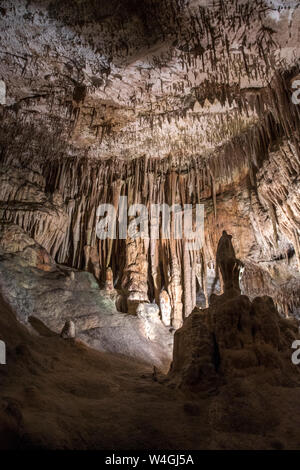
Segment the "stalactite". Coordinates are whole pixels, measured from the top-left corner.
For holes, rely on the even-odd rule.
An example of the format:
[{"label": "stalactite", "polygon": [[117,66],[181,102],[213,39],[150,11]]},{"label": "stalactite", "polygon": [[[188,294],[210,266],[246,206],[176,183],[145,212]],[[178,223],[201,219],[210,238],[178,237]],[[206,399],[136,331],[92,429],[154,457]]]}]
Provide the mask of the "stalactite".
[{"label": "stalactite", "polygon": [[[127,195],[129,205],[135,202],[146,203],[149,209],[151,203],[185,204],[201,202],[205,203],[208,236],[201,254],[201,273],[199,277],[207,305],[209,293],[207,282],[207,264],[214,259],[218,232],[222,228],[213,223],[224,223],[219,195],[230,191],[233,187],[242,191],[246,183],[250,198],[249,218],[264,254],[270,256],[277,250],[276,242],[284,237],[292,243],[300,267],[299,233],[300,209],[296,194],[292,194],[295,179],[299,172],[299,145],[298,141],[299,113],[296,106],[290,106],[286,85],[287,77],[278,73],[268,87],[250,104],[245,96],[235,97],[236,90],[222,89],[217,97],[219,101],[239,99],[242,108],[255,107],[260,120],[209,155],[200,154],[190,159],[188,155],[173,156],[165,159],[153,158],[138,158],[121,162],[118,158],[100,161],[69,157],[47,160],[43,163],[24,161],[15,164],[27,168],[34,163],[39,165],[38,171],[29,173],[25,177],[41,188],[35,196],[46,193],[47,211],[24,209],[22,205],[33,191],[33,187],[17,187],[6,182],[0,185],[1,213],[5,219],[19,224],[50,252],[61,263],[65,263],[77,268],[94,269],[95,260],[98,256],[99,279],[104,279],[107,265],[119,270],[118,253],[122,246],[120,240],[102,242],[97,240],[95,232],[96,212],[99,202],[110,202],[117,208],[120,194]],[[189,314],[195,303],[195,262],[184,249],[184,243],[175,240],[159,241],[151,240],[149,246],[130,245],[126,240],[127,257],[133,257],[133,251],[137,252],[141,260],[142,287],[131,291],[126,287],[123,291],[143,293],[139,300],[148,298],[149,284],[153,285],[153,298],[158,304],[162,287],[166,289],[172,304],[172,325],[180,326],[182,322],[182,305],[184,305],[184,317]],[[12,146],[12,152],[1,151],[1,165],[7,167],[14,164],[13,155],[21,148]],[[135,283],[128,263],[119,275]],[[270,220],[273,231],[272,237],[264,227]],[[61,203],[53,198],[56,192],[61,195]],[[12,207],[12,200],[20,201],[19,206]],[[268,183],[268,171],[272,176],[273,184]],[[280,168],[280,176],[275,171],[276,167]],[[282,306],[288,300],[282,299]],[[214,222],[211,217],[214,213]]]},{"label": "stalactite", "polygon": [[184,240],[183,245],[183,281],[184,303],[184,316],[185,318],[189,316],[192,310],[193,306],[192,301],[193,303],[192,296],[192,282],[191,275],[192,277],[191,266],[190,253],[187,247],[187,244]]}]

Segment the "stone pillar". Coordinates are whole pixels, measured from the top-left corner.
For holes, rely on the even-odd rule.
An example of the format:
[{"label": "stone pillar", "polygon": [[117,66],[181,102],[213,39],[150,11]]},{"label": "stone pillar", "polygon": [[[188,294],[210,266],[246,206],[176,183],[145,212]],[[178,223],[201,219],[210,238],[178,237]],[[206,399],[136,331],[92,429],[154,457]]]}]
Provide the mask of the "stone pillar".
[{"label": "stone pillar", "polygon": [[128,313],[135,314],[139,304],[145,302],[149,302],[148,293],[148,266],[143,239],[139,238],[135,239],[128,238],[126,241],[126,265],[123,273],[122,284],[123,293],[127,300],[127,309]]},{"label": "stone pillar", "polygon": [[172,311],[171,302],[168,292],[164,289],[160,294],[159,298],[160,304],[161,319],[165,326],[171,326],[172,315]]}]

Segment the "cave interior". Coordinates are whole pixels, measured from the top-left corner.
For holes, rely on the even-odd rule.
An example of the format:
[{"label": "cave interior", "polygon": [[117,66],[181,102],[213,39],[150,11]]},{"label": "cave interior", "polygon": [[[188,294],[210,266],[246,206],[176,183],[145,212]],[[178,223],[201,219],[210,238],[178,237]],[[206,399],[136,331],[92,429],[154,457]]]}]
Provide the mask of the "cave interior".
[{"label": "cave interior", "polygon": [[[0,367],[0,449],[300,449],[299,367],[291,361],[292,345],[299,337],[300,293],[300,3],[296,0],[1,0],[0,7],[0,338],[6,353]],[[202,207],[201,243],[193,245],[185,227],[179,238],[173,234],[177,214],[182,221],[189,207],[194,230],[196,207]],[[103,205],[109,205],[115,216],[111,237],[99,236]],[[169,208],[170,234],[165,236],[163,214],[153,212],[152,207]],[[134,236],[146,218],[148,225],[146,236]]]}]

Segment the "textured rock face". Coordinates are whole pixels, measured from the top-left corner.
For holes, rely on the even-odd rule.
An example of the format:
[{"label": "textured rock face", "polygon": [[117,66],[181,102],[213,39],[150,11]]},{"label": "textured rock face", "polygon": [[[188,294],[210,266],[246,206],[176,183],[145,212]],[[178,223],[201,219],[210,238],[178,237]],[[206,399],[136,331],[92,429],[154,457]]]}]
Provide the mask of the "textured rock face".
[{"label": "textured rock face", "polygon": [[61,337],[64,339],[74,339],[76,335],[76,330],[74,322],[72,320],[68,320],[65,324],[63,328],[61,333]]},{"label": "textured rock face", "polygon": [[[92,273],[102,287],[105,283],[107,268],[112,269],[119,311],[134,314],[140,302],[155,302],[160,306],[160,296],[165,290],[170,299],[172,317],[165,322],[178,329],[199,301],[202,308],[207,307],[212,288],[222,291],[219,281],[215,282],[217,242],[223,230],[231,231],[238,256],[245,266],[241,291],[252,299],[258,295],[272,295],[281,314],[300,316],[299,245],[299,106],[292,102],[293,84],[299,74],[299,50],[298,31],[300,9],[297,1],[208,2],[199,0],[151,2],[76,2],[5,0],[1,10],[1,50],[0,75],[7,91],[0,105],[0,219],[19,226],[51,255],[56,262]],[[184,240],[161,240],[144,244],[129,240],[99,241],[96,236],[97,208],[101,202],[112,203],[116,209],[121,195],[128,195],[128,203],[201,204],[205,205],[205,241],[202,250],[186,255]]]},{"label": "textured rock face", "polygon": [[224,230],[218,244],[216,263],[220,270],[224,287],[224,292],[221,296],[212,295],[210,299],[211,304],[209,308],[202,311],[196,308],[190,316],[184,323],[183,327],[177,331],[175,337],[173,361],[170,374],[174,376],[179,375],[180,386],[218,387],[234,377],[241,378],[258,373],[262,369],[268,370],[275,381],[283,382],[292,380],[293,374],[295,380],[300,378],[297,368],[293,367],[290,355],[290,348],[299,333],[296,321],[285,320],[279,316],[273,301],[270,297],[257,297],[252,302],[245,296],[241,295],[239,283],[239,269],[241,265],[240,260],[236,258],[230,235]]},{"label": "textured rock face", "polygon": [[173,337],[165,326],[154,318],[139,316],[125,315],[117,312],[113,301],[104,291],[100,291],[99,286],[92,274],[85,272],[75,271],[63,266],[58,266],[45,250],[18,227],[8,224],[2,224],[0,235],[0,283],[1,293],[13,308],[17,316],[18,320],[29,327],[39,321],[56,334],[60,334],[67,324],[67,337],[72,337],[70,323],[74,325],[76,336],[95,348],[102,351],[108,351],[126,355],[143,360],[164,370],[168,367],[170,361]]},{"label": "textured rock face", "polygon": [[163,323],[167,326],[171,326],[172,312],[172,308],[170,298],[167,291],[163,290],[160,295],[160,307],[161,315]]},{"label": "textured rock face", "polygon": [[[170,173],[167,163],[136,161],[132,164],[125,165],[121,173],[114,174],[118,165],[97,164],[93,166],[87,162],[50,163],[44,170],[37,165],[34,173],[27,168],[18,179],[9,178],[10,186],[2,185],[2,220],[12,222],[22,228],[49,252],[56,261],[77,269],[85,269],[93,274],[100,283],[104,285],[107,267],[112,269],[116,289],[120,294],[118,301],[118,310],[135,314],[139,302],[155,301],[159,305],[160,293],[166,290],[171,302],[171,326],[178,328],[196,305],[197,296],[202,307],[207,305],[213,286],[218,287],[214,282],[216,271],[214,260],[217,249],[217,241],[223,230],[230,230],[233,236],[233,244],[245,266],[241,291],[251,298],[265,294],[273,297],[279,311],[285,315],[299,315],[299,305],[298,230],[299,224],[297,195],[299,191],[298,173],[299,169],[298,157],[289,145],[283,144],[279,151],[269,153],[256,176],[257,186],[249,186],[249,176],[243,176],[243,167],[238,181],[232,183],[230,174],[227,182],[221,173],[216,178],[217,186],[211,187],[211,179],[206,170],[198,168],[182,174],[175,170]],[[129,202],[138,201],[147,206],[151,203],[184,204],[203,203],[205,212],[205,242],[202,250],[184,257],[184,240],[160,240],[147,243],[137,240],[99,241],[96,236],[96,209],[101,202],[111,202],[117,205],[119,194],[128,194]],[[280,168],[284,176],[272,176],[271,168]],[[107,185],[107,174],[110,174],[112,186]],[[39,183],[29,184],[34,176]],[[267,183],[271,177],[274,184]],[[130,167],[130,175],[125,173]]]},{"label": "textured rock face", "polygon": [[[19,426],[26,428],[22,414],[23,400],[32,412],[32,395],[35,400],[34,420],[42,422],[41,438],[36,436],[33,422],[28,442],[35,445],[84,446],[104,443],[145,447],[153,438],[157,447],[228,448],[255,447],[271,448],[299,446],[299,372],[291,363],[291,344],[298,335],[298,324],[287,316],[300,319],[300,110],[298,83],[300,75],[300,6],[297,0],[243,0],[227,1],[189,0],[1,0],[0,13],[0,311],[8,314],[0,320],[1,330],[9,334],[8,352],[15,361],[0,394],[0,448],[7,432],[1,430],[2,421],[20,439]],[[153,238],[153,228],[145,240],[122,236],[117,225],[115,239],[100,240],[97,235],[98,205],[110,203],[117,212],[121,198],[127,195],[128,205],[143,204],[150,213],[149,222],[162,221],[150,212],[150,204],[185,207],[204,204],[205,221],[203,246],[196,250],[186,250],[189,241],[185,233],[182,239]],[[88,352],[82,341],[96,350],[126,355],[168,371],[175,329],[174,361],[168,378],[162,379],[155,367],[150,379],[152,392],[145,407],[147,381],[128,380],[133,368],[124,360],[99,363],[98,351]],[[12,390],[12,382],[20,373],[26,385]],[[70,354],[76,375],[64,358],[62,369],[59,354]],[[44,336],[49,340],[46,351],[55,351],[55,357],[45,361]],[[274,433],[285,437],[291,428],[291,438],[273,442]],[[78,434],[65,437],[65,429],[78,429]],[[63,389],[64,400],[56,400],[57,389]],[[32,388],[33,374],[42,390]],[[44,424],[50,415],[54,420],[48,430]],[[120,408],[112,406],[119,391]],[[115,376],[111,378],[110,365],[116,363]],[[48,394],[46,374],[54,394]],[[11,321],[13,311],[22,325]],[[3,310],[2,296],[11,305]],[[35,334],[33,340],[23,326]],[[6,398],[15,393],[16,401]],[[137,421],[140,412],[146,419]]]},{"label": "textured rock face", "polygon": [[231,297],[225,294],[215,298],[211,306],[207,309],[202,311],[196,308],[183,325],[175,334],[174,355],[171,374],[183,386],[206,391],[214,390],[235,378],[241,379],[265,373],[269,377],[265,380],[271,384],[273,380],[277,384],[291,384],[293,380],[299,381],[300,377],[297,368],[292,365],[291,358],[291,346],[294,340],[299,337],[298,328],[295,322],[281,318],[276,309],[271,297],[258,297],[252,302],[245,296],[240,295]]},{"label": "textured rock face", "polygon": [[139,239],[135,240],[128,239],[126,243],[126,264],[124,270],[122,282],[122,289],[125,298],[126,310],[128,313],[135,314],[139,304],[143,302],[148,302],[148,264],[144,248],[143,240]]},{"label": "textured rock face", "polygon": [[[2,4],[1,23],[2,58],[0,72],[7,89],[6,103],[26,121],[32,118],[39,121],[39,129],[55,126],[58,135],[64,142],[51,141],[57,151],[63,151],[69,143],[97,158],[116,156],[128,158],[146,155],[163,157],[171,153],[194,155],[199,152],[210,150],[230,139],[257,120],[256,112],[241,111],[240,107],[243,94],[254,104],[257,94],[262,92],[276,68],[287,67],[299,58],[298,24],[300,15],[297,1],[254,0],[250,3],[241,0],[229,3],[197,0],[160,2],[102,1],[100,5],[92,0],[72,4],[66,0],[47,1],[4,0]],[[45,144],[45,153],[50,151]]]},{"label": "textured rock face", "polygon": [[[169,380],[193,396],[196,402],[204,397],[213,397],[209,406],[210,424],[221,433],[249,433],[262,434],[276,427],[280,420],[280,414],[272,405],[277,387],[285,387],[289,390],[300,385],[299,368],[291,362],[291,348],[294,341],[300,337],[297,322],[285,319],[278,314],[273,301],[270,297],[257,297],[251,302],[248,297],[240,294],[239,285],[235,286],[231,284],[235,277],[233,266],[238,264],[229,234],[223,233],[218,246],[217,255],[225,286],[225,292],[219,296],[211,296],[211,306],[204,310],[196,308],[175,333],[173,360],[169,375]],[[198,409],[194,402],[191,409]]]},{"label": "textured rock face", "polygon": [[273,406],[280,389],[284,389],[287,394],[300,384],[299,368],[292,363],[291,348],[294,341],[299,338],[298,322],[282,318],[278,313],[271,297],[257,297],[251,302],[248,297],[240,294],[239,285],[231,285],[236,278],[234,266],[239,264],[228,234],[223,233],[218,246],[217,259],[222,274],[225,291],[221,296],[211,295],[211,305],[205,310],[195,309],[175,334],[173,360],[168,379],[187,393],[192,399],[187,408],[191,414],[197,410],[202,399],[210,397],[209,410],[209,423],[216,431],[222,433],[226,442],[226,436],[236,433],[247,435],[263,434],[270,432],[280,425],[282,418],[280,406]]},{"label": "textured rock face", "polygon": [[68,224],[68,215],[64,203],[60,194],[56,191],[49,194],[46,193],[46,182],[43,176],[32,170],[27,168],[23,169],[16,167],[8,167],[4,165],[0,170],[0,219],[11,222],[20,226],[31,236],[49,252],[55,253],[65,237]]},{"label": "textured rock face", "polygon": [[0,392],[0,448],[14,450],[102,449],[119,450],[153,449],[158,452],[161,447],[179,451],[194,449],[248,449],[299,449],[299,388],[295,382],[290,386],[269,386],[264,378],[258,383],[251,383],[251,377],[246,377],[244,383],[233,377],[218,395],[183,393],[163,382],[161,374],[151,373],[154,368],[125,357],[92,350],[77,340],[65,340],[40,327],[40,335],[32,335],[15,318],[12,312],[0,297],[0,325],[1,337],[5,338],[7,347],[7,365],[0,368],[1,385]]},{"label": "textured rock face", "polygon": [[45,249],[36,243],[20,226],[4,222],[0,224],[0,255],[5,257],[5,254],[14,254],[18,255],[21,254],[24,261],[28,266],[32,266],[44,271],[49,271],[54,270],[55,262]]},{"label": "textured rock face", "polygon": [[291,393],[300,383],[299,368],[291,363],[291,344],[300,337],[297,322],[282,318],[278,313],[271,297],[257,297],[252,302],[245,295],[239,295],[237,291],[231,290],[220,296],[214,296],[210,307],[205,310],[194,309],[181,328],[175,332],[173,361],[169,375],[169,380],[193,397],[188,409],[191,414],[197,411],[201,399],[210,397],[209,412],[209,421],[211,426],[224,436],[224,449],[226,440],[231,433],[242,433],[242,435],[264,435],[269,432],[273,432],[282,422],[281,411],[281,404],[274,405],[280,389],[286,394]]}]

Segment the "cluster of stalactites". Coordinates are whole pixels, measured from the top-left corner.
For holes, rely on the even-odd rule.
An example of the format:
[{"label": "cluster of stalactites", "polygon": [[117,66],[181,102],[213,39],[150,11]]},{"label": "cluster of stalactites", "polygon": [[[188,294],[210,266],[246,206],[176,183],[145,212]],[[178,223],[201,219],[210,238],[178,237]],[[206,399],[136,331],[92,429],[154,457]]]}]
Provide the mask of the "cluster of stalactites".
[{"label": "cluster of stalactites", "polygon": [[[51,239],[47,239],[47,224],[42,217],[37,218],[34,210],[22,216],[16,212],[14,221],[39,238],[59,263],[65,263],[74,267],[91,270],[100,281],[104,281],[106,269],[110,266],[114,272],[115,284],[124,294],[123,309],[134,308],[135,301],[155,301],[159,303],[162,292],[166,292],[172,306],[171,325],[179,327],[184,317],[189,315],[196,303],[197,290],[201,290],[208,305],[207,272],[208,266],[215,258],[217,240],[220,235],[215,228],[218,220],[218,199],[224,192],[244,184],[252,191],[257,191],[257,176],[264,163],[270,159],[273,146],[283,141],[291,154],[281,157],[282,171],[286,178],[286,185],[275,190],[271,185],[261,191],[261,201],[273,222],[275,232],[277,223],[274,208],[286,199],[286,188],[295,175],[299,175],[299,111],[297,106],[289,106],[289,91],[285,77],[277,76],[274,80],[266,96],[260,96],[257,106],[264,110],[264,100],[272,100],[268,105],[269,110],[259,123],[220,149],[218,153],[209,157],[200,156],[182,164],[174,156],[163,160],[144,158],[128,161],[114,160],[97,162],[70,158],[45,163],[41,171],[46,181],[45,192],[51,194],[58,193],[62,196],[65,225]],[[201,250],[193,252],[185,250],[185,240],[160,240],[147,243],[133,243],[121,239],[101,241],[96,236],[97,208],[102,203],[111,203],[117,209],[120,196],[128,196],[128,203],[153,204],[206,204],[208,223],[204,244]],[[294,200],[294,212],[286,205],[283,230],[294,246],[299,260],[299,204]],[[2,162],[8,157],[4,155]]]}]

